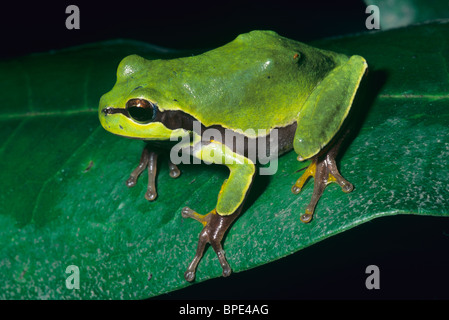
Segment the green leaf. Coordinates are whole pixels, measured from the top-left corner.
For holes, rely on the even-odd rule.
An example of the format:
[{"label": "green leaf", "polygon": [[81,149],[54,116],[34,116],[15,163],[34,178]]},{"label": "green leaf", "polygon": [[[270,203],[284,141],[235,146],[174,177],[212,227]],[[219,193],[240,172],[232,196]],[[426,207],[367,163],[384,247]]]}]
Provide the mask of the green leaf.
[{"label": "green leaf", "polygon": [[[159,167],[157,200],[151,203],[144,199],[147,178],[143,175],[134,188],[128,189],[124,183],[137,163],[144,143],[111,135],[100,127],[97,116],[98,98],[112,87],[118,62],[126,55],[136,53],[148,58],[166,58],[184,54],[130,41],[112,41],[0,62],[0,84],[3,89],[0,99],[1,145],[2,169],[0,173],[1,279],[3,287],[0,297],[14,299],[123,299],[146,298],[188,286],[182,275],[195,252],[198,235],[202,227],[198,222],[181,218],[180,209],[187,205],[203,214],[214,208],[220,187],[228,173],[219,166],[197,165],[181,165],[182,175],[176,179],[168,177],[168,167],[163,157]],[[275,260],[377,217],[399,214],[449,216],[449,130],[448,23],[433,23],[427,25],[315,42],[316,46],[349,54],[359,54],[366,58],[370,67],[366,105],[362,106],[359,130],[340,160],[340,171],[356,188],[351,194],[343,194],[337,185],[330,185],[319,202],[314,219],[308,225],[298,221],[310,199],[313,187],[312,182],[296,197],[290,189],[300,174],[296,171],[308,164],[298,162],[293,151],[281,157],[276,175],[258,177],[244,212],[227,234],[223,245],[234,273]],[[221,268],[212,249],[208,249],[198,268],[197,283],[221,275]],[[80,271],[80,289],[67,289],[65,269],[70,265],[77,265]]]}]

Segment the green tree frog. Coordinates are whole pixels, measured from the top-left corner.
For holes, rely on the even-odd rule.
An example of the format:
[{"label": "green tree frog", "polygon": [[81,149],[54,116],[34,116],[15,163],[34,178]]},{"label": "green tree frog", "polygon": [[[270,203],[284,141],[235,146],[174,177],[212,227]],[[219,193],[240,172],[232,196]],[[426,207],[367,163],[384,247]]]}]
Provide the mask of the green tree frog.
[{"label": "green tree frog", "polygon": [[[248,156],[250,142],[261,141],[266,144],[268,149],[275,147],[279,155],[293,149],[298,155],[299,162],[311,158],[311,164],[293,186],[292,191],[297,195],[310,177],[314,177],[314,191],[310,202],[300,220],[305,223],[311,220],[317,203],[327,184],[337,182],[345,193],[352,191],[353,185],[341,176],[335,162],[341,140],[336,138],[351,108],[354,98],[367,67],[366,59],[356,55],[349,57],[345,55],[319,49],[283,37],[272,31],[254,31],[238,36],[235,40],[216,49],[194,56],[163,60],[148,60],[136,55],[125,57],[118,66],[116,82],[112,90],[101,97],[99,108],[100,122],[105,129],[117,135],[149,141],[143,152],[139,165],[131,174],[127,182],[128,186],[134,186],[138,177],[147,167],[149,174],[148,188],[145,197],[152,202],[157,196],[155,182],[157,154],[151,150],[151,142],[169,140],[174,136],[187,140],[180,149],[196,159],[210,163],[225,165],[229,168],[229,177],[224,182],[218,195],[217,204],[209,213],[202,215],[187,207],[182,210],[182,216],[195,219],[203,225],[195,254],[184,275],[187,281],[194,281],[197,266],[208,242],[217,254],[225,277],[232,273],[221,244],[225,232],[239,215],[256,173],[257,160]],[[235,139],[226,139],[227,133],[232,133],[244,143],[244,147],[238,148],[232,143]],[[181,173],[175,163],[170,163],[170,175],[175,178]],[[221,134],[220,138],[204,134],[211,127]],[[258,148],[256,152],[269,152],[264,148]]]}]

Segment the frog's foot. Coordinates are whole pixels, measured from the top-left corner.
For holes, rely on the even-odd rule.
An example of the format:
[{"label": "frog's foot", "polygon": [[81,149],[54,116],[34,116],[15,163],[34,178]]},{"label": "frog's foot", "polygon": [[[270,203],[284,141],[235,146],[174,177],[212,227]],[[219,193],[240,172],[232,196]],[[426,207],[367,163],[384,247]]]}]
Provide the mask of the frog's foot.
[{"label": "frog's foot", "polygon": [[353,190],[353,185],[342,177],[337,167],[335,160],[335,153],[331,151],[322,157],[316,157],[312,159],[312,162],[303,174],[292,187],[292,192],[297,195],[310,177],[314,177],[314,188],[311,200],[304,213],[300,218],[301,222],[307,223],[311,221],[317,203],[327,185],[333,182],[338,183],[342,189],[343,192],[348,193]]},{"label": "frog's foot", "polygon": [[[150,151],[145,147],[142,152],[142,153],[139,165],[133,170],[130,176],[126,182],[126,184],[129,188],[135,186],[138,178],[143,171],[148,167],[148,181],[147,190],[145,194],[145,198],[150,201],[154,201],[157,197],[156,181],[157,169],[157,159],[158,155],[156,152]],[[169,161],[169,174],[172,178],[176,178],[180,175],[180,171],[176,165]]]},{"label": "frog's foot", "polygon": [[201,215],[186,206],[182,211],[182,216],[185,218],[189,217],[198,221],[204,225],[203,229],[200,234],[196,253],[187,270],[184,275],[185,279],[191,283],[195,278],[196,270],[197,266],[203,255],[207,243],[209,242],[217,255],[222,268],[224,277],[231,275],[231,269],[226,259],[224,251],[221,244],[224,234],[239,213],[238,211],[228,216],[222,216],[218,214],[215,209],[205,215]]}]

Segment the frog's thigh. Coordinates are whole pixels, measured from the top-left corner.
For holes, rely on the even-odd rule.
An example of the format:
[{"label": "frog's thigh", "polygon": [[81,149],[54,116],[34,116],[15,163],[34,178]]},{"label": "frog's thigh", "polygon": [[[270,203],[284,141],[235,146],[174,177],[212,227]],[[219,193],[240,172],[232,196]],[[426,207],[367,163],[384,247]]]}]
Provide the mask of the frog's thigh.
[{"label": "frog's thigh", "polygon": [[255,166],[253,162],[247,158],[234,152],[226,146],[218,142],[212,141],[210,143],[202,144],[199,150],[194,151],[194,156],[202,160],[216,164],[222,164],[227,166],[230,170],[230,174],[227,180],[223,184],[219,193],[217,202],[216,211],[219,215],[225,216],[233,214],[241,206],[252,183],[255,172]]},{"label": "frog's thigh", "polygon": [[328,144],[340,128],[348,114],[363,75],[367,67],[366,61],[361,56],[352,56],[346,63],[331,71],[314,90],[305,103],[300,112],[297,123],[298,123],[294,139],[294,149],[301,159],[307,159],[312,157],[318,153],[324,146]]}]

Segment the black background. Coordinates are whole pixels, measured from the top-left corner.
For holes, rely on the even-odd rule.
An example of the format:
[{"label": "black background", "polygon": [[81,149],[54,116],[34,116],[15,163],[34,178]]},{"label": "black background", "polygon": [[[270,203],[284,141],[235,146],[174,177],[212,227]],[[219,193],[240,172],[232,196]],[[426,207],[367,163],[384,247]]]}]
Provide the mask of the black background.
[{"label": "black background", "polygon": [[[101,2],[65,1],[24,3],[18,2],[1,6],[1,47],[0,58],[7,59],[30,53],[52,50],[85,43],[118,38],[129,38],[177,49],[200,49],[217,47],[231,40],[241,33],[257,29],[271,29],[285,36],[305,42],[321,38],[361,32],[368,32],[365,28],[365,5],[360,1],[287,1],[214,1],[202,2],[184,1],[121,1]],[[157,297],[157,299],[436,299],[449,299],[449,223],[446,218],[407,216],[396,216],[377,219],[330,238],[285,258],[248,271],[233,274],[228,278],[214,279],[174,292]],[[365,286],[365,268],[372,263],[380,268],[380,290],[368,290]],[[81,30],[68,30],[65,26],[66,15],[65,10],[71,3],[80,8]]]},{"label": "black background", "polygon": [[[231,40],[241,33],[259,29],[271,29],[287,37],[294,38],[302,41],[360,31],[365,31],[365,7],[360,0],[336,1],[287,1],[283,0],[271,1],[189,1],[149,0],[145,1],[123,0],[119,1],[38,1],[27,3],[17,1],[1,6],[1,38],[2,44],[1,57],[9,57],[31,52],[51,50],[96,41],[119,38],[130,38],[144,41],[157,45],[179,49],[213,48]],[[67,6],[72,4],[79,6],[81,22],[79,30],[66,30],[65,21],[68,16],[65,12]]]}]

